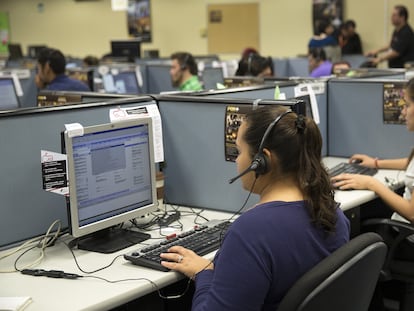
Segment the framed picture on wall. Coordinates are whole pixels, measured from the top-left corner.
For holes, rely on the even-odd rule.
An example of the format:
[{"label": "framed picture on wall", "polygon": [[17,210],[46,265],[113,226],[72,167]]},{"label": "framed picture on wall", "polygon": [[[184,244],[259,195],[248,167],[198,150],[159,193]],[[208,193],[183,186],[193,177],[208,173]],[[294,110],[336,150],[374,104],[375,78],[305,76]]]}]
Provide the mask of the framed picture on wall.
[{"label": "framed picture on wall", "polygon": [[129,36],[139,39],[143,42],[152,42],[152,38],[151,14],[151,9],[150,0],[129,0],[128,3],[127,15],[128,31]]},{"label": "framed picture on wall", "polygon": [[335,28],[338,28],[342,24],[343,20],[343,0],[313,0],[313,27],[315,34],[319,24],[322,20],[326,21],[326,20],[330,21]]}]

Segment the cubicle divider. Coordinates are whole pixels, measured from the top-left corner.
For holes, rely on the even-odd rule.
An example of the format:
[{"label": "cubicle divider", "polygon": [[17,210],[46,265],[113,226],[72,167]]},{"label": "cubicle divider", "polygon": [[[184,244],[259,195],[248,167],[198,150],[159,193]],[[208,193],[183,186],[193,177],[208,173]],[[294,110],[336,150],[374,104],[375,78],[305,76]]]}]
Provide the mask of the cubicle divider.
[{"label": "cubicle divider", "polygon": [[319,89],[315,91],[315,96],[318,108],[320,123],[318,124],[323,140],[322,156],[327,156],[327,103],[326,80],[320,80],[314,79],[312,80],[300,80],[278,81],[270,82],[264,85],[251,86],[247,87],[233,88],[198,93],[197,96],[204,97],[229,99],[227,98],[251,99],[255,100],[259,99],[266,100],[273,100],[275,97],[275,89],[278,85],[280,93],[284,94],[286,98],[295,98],[295,88],[302,85],[317,83]]},{"label": "cubicle divider", "polygon": [[328,154],[331,156],[348,157],[356,153],[363,153],[374,157],[385,158],[404,157],[408,156],[413,145],[413,134],[407,131],[405,124],[396,124],[384,123],[384,84],[392,84],[396,82],[395,80],[370,80],[362,79],[358,80],[352,79],[353,80],[331,79],[328,84]]},{"label": "cubicle divider", "polygon": [[[240,211],[249,195],[248,191],[243,190],[240,181],[229,185],[229,179],[237,175],[236,163],[227,161],[225,155],[225,116],[227,106],[253,105],[254,100],[250,99],[211,98],[205,97],[160,95],[158,103],[163,124],[163,129],[165,160],[165,166],[163,170],[165,177],[164,193],[166,202],[176,204],[223,211],[236,212]],[[287,105],[295,101],[273,101],[269,100],[259,103],[264,105],[269,104],[280,104]],[[259,198],[253,194],[246,204],[246,208],[253,206]]]},{"label": "cubicle divider", "polygon": [[66,202],[63,196],[47,192],[42,189],[41,162],[41,149],[61,153],[61,133],[64,129],[64,124],[77,122],[85,126],[110,122],[109,113],[110,108],[155,104],[153,98],[145,96],[131,99],[114,100],[104,103],[42,108],[22,109],[14,112],[0,113],[0,121],[1,125],[0,140],[2,147],[0,166],[1,177],[0,184],[1,210],[0,225],[0,248],[44,233],[55,220],[60,219],[63,227],[67,227],[67,221]]}]

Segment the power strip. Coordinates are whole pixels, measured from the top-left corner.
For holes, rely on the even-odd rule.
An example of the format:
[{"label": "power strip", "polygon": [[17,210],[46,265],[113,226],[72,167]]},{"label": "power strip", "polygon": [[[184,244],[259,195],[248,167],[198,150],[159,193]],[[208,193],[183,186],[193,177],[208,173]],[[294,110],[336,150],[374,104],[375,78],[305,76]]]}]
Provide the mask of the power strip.
[{"label": "power strip", "polygon": [[179,220],[181,215],[179,211],[176,211],[176,212],[158,220],[158,225],[162,227],[164,227],[168,226],[172,223],[178,220]]}]

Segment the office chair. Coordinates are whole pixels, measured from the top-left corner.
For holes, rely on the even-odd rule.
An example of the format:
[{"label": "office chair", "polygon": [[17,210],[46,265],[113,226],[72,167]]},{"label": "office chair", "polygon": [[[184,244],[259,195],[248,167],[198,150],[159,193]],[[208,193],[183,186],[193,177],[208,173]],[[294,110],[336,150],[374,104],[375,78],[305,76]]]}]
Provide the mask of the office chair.
[{"label": "office chair", "polygon": [[288,291],[276,311],[364,311],[368,310],[370,303],[377,281],[380,272],[386,256],[387,248],[381,237],[377,233],[369,232],[360,235],[351,240],[331,254],[303,275]]},{"label": "office chair", "polygon": [[[414,242],[407,240],[406,238],[414,234],[414,226],[411,224],[389,219],[368,219],[362,223],[362,231],[372,231],[377,233],[381,236],[388,247],[388,252],[379,279],[380,282],[394,280],[400,281],[404,284],[405,290],[401,296],[399,308],[400,311],[410,311],[414,310],[414,260],[400,258],[398,251],[403,243],[414,243]],[[413,249],[414,251],[414,245],[412,245]]]}]

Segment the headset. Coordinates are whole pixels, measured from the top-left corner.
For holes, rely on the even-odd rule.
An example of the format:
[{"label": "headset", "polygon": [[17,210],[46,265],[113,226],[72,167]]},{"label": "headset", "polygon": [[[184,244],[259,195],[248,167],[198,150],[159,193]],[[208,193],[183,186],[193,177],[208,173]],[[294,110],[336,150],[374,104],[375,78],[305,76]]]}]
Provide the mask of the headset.
[{"label": "headset", "polygon": [[190,59],[190,56],[187,52],[184,57],[181,66],[180,64],[180,69],[183,70],[187,69],[187,63],[188,63]]},{"label": "headset", "polygon": [[247,68],[246,75],[253,75],[251,71],[252,69],[252,60],[255,54],[256,53],[249,53],[248,59],[247,62]]},{"label": "headset", "polygon": [[258,152],[257,152],[248,168],[235,177],[231,178],[229,181],[230,185],[235,181],[249,172],[254,171],[256,175],[256,179],[260,175],[266,174],[269,170],[269,165],[268,160],[266,156],[263,151],[263,148],[266,141],[272,130],[281,119],[286,115],[294,111],[290,110],[292,109],[288,109],[288,110],[279,115],[270,123],[265,132],[263,136],[259,145]]}]

